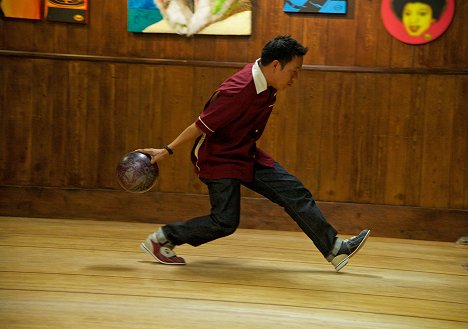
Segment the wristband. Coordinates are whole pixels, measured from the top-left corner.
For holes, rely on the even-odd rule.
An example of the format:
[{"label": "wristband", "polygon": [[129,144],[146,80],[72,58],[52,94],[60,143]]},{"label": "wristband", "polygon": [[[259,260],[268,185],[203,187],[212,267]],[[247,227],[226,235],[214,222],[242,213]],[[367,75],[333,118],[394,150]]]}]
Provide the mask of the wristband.
[{"label": "wristband", "polygon": [[167,145],[162,148],[166,149],[168,151],[169,155],[172,155],[174,153],[172,149]]}]

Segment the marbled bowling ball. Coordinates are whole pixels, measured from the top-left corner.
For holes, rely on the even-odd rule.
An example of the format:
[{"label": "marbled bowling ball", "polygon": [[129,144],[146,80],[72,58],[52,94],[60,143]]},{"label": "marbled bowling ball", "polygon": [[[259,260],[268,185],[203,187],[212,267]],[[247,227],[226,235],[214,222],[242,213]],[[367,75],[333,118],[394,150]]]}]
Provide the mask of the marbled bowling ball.
[{"label": "marbled bowling ball", "polygon": [[150,156],[139,152],[133,152],[124,156],[120,161],[116,169],[117,179],[121,187],[128,192],[137,193],[143,193],[151,189],[156,183],[159,173],[159,169],[156,163],[151,165],[150,159],[151,160]]}]

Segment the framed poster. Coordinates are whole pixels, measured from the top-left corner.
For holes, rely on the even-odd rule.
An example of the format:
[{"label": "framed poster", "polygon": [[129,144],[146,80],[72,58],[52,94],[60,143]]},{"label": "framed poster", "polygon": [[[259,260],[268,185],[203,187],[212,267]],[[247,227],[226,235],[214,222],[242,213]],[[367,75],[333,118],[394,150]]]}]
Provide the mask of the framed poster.
[{"label": "framed poster", "polygon": [[382,0],[381,11],[381,15],[384,26],[392,36],[401,41],[408,44],[424,44],[434,40],[441,36],[448,28],[453,20],[455,9],[455,0]]},{"label": "framed poster", "polygon": [[132,32],[153,33],[175,33],[188,36],[196,34],[227,35],[250,35],[252,26],[252,0],[128,0],[128,31]]},{"label": "framed poster", "polygon": [[88,20],[88,0],[46,0],[45,7],[45,15],[49,21],[73,23],[86,24]]},{"label": "framed poster", "polygon": [[283,8],[284,12],[291,13],[308,13],[331,14],[347,14],[347,0],[315,0],[311,1],[307,0],[285,0]]},{"label": "framed poster", "polygon": [[42,0],[0,0],[0,6],[1,10],[4,17],[15,18],[31,19],[40,20],[42,17]]}]

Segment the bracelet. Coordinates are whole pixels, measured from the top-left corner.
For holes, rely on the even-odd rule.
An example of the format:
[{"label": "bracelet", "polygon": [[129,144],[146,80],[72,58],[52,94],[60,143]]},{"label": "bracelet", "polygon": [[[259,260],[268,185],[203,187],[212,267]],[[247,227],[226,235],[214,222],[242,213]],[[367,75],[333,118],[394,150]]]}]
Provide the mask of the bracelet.
[{"label": "bracelet", "polygon": [[167,145],[162,148],[166,149],[168,151],[169,155],[172,155],[174,153],[172,149]]}]

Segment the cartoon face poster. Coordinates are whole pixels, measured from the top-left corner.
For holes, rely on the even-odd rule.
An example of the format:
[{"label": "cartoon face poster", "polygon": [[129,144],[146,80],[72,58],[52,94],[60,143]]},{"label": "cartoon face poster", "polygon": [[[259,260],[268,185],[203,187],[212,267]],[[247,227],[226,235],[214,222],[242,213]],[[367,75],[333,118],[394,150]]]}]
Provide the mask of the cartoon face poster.
[{"label": "cartoon face poster", "polygon": [[306,0],[285,0],[283,8],[284,12],[291,13],[311,13],[334,14],[346,14],[347,10],[347,1],[343,0],[312,0],[314,1]]},{"label": "cartoon face poster", "polygon": [[392,36],[401,41],[408,44],[424,44],[434,40],[441,36],[448,28],[453,18],[455,9],[455,0],[382,0],[381,11],[382,20],[386,29]]}]

